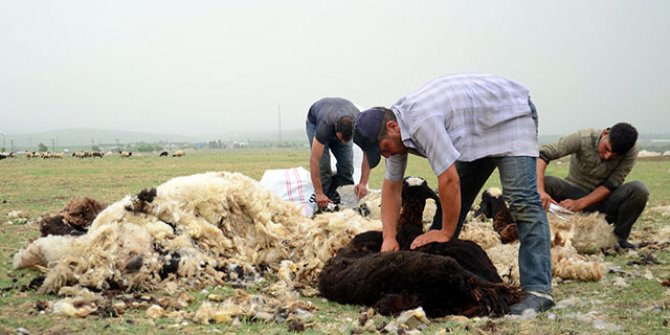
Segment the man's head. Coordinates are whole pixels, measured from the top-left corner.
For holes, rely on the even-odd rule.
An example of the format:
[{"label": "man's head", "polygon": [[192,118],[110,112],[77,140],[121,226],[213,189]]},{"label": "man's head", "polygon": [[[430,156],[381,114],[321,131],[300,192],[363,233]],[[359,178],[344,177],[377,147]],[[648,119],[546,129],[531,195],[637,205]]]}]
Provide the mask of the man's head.
[{"label": "man's head", "polygon": [[370,168],[376,167],[380,160],[380,156],[388,157],[393,155],[408,152],[402,143],[400,135],[400,131],[395,114],[390,109],[382,107],[374,107],[359,114],[354,121],[354,142],[365,152]]},{"label": "man's head", "polygon": [[631,125],[627,123],[622,122],[616,124],[612,127],[605,130],[602,135],[598,148],[599,154],[602,159],[607,160],[615,158],[616,156],[625,155],[636,143],[638,136],[637,130]]},{"label": "man's head", "polygon": [[345,143],[349,142],[352,138],[353,132],[353,121],[352,117],[348,116],[344,116],[337,121],[336,128],[336,135],[341,142]]}]

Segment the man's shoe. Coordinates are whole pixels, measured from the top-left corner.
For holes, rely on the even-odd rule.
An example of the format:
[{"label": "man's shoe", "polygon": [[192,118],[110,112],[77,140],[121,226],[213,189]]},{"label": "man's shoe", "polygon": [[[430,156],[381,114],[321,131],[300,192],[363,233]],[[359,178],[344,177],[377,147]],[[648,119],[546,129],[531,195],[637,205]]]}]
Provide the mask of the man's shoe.
[{"label": "man's shoe", "polygon": [[631,243],[626,240],[621,240],[617,243],[619,243],[619,247],[623,249],[636,249],[639,247],[636,245]]},{"label": "man's shoe", "polygon": [[536,312],[541,312],[549,309],[555,305],[552,296],[549,294],[537,292],[527,292],[521,302],[511,306],[509,313],[513,315],[522,315],[524,311],[528,310],[532,310]]}]

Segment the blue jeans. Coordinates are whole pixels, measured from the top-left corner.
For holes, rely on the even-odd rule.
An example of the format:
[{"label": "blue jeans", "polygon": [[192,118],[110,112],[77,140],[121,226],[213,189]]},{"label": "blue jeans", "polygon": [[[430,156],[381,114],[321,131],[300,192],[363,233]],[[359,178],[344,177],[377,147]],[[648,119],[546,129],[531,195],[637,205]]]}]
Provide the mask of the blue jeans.
[{"label": "blue jeans", "polygon": [[[353,165],[353,141],[343,144],[336,137],[324,144],[324,152],[319,162],[320,180],[324,191],[328,196],[331,189],[333,190],[339,186],[354,184],[353,177],[354,168]],[[316,131],[316,125],[308,121],[306,123],[306,131],[310,147],[311,148]],[[336,174],[332,173],[329,150],[336,159]]]},{"label": "blue jeans", "polygon": [[[475,199],[483,186],[496,167],[499,171],[505,201],[509,204],[509,209],[516,222],[520,241],[519,260],[519,265],[521,285],[524,291],[533,291],[547,293],[551,293],[552,270],[550,248],[550,230],[545,210],[540,200],[537,190],[536,167],[536,157],[522,157],[487,157],[470,162],[456,162],[456,167],[460,178],[461,196],[461,212],[454,237],[458,237],[462,228],[465,218]],[[435,221],[430,229],[441,229],[441,222]]]}]

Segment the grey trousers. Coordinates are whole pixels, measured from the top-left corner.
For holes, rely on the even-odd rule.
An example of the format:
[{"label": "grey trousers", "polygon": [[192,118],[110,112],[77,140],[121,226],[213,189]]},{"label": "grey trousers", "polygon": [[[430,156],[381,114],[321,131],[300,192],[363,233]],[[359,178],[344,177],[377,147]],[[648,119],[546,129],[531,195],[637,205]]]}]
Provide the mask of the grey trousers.
[{"label": "grey trousers", "polygon": [[[615,228],[614,232],[619,240],[627,240],[630,234],[633,225],[644,210],[649,196],[649,192],[646,186],[640,181],[631,181],[623,184],[613,191],[608,198],[597,204],[583,210],[589,212],[597,211],[606,215],[606,219],[610,224],[614,224]],[[545,176],[544,180],[545,184],[545,190],[555,201],[559,202],[566,199],[577,199],[587,195],[591,192],[582,189],[571,183],[561,178],[550,176]]]}]

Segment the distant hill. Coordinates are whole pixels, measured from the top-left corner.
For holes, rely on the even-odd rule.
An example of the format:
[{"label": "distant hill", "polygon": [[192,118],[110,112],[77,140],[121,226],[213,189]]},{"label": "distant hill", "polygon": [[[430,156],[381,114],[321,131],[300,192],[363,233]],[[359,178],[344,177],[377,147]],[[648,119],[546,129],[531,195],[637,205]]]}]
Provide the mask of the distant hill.
[{"label": "distant hill", "polygon": [[[210,134],[200,135],[197,137],[206,140],[216,140],[220,139],[223,141],[239,140],[260,141],[278,141],[280,136],[277,131],[266,132],[256,131],[250,131],[248,132],[240,131],[231,132],[216,134]],[[281,141],[305,141],[307,144],[307,138],[305,129],[292,129],[288,130],[283,130],[281,136]]]},{"label": "distant hill", "polygon": [[[219,140],[223,142],[238,141],[250,141],[277,142],[279,138],[278,132],[231,132],[223,134],[211,134],[191,136],[176,134],[162,134],[105,129],[60,129],[51,131],[26,134],[4,134],[0,139],[0,147],[10,151],[13,145],[15,151],[28,150],[35,150],[40,143],[50,148],[55,145],[56,149],[84,147],[89,147],[94,144],[99,146],[106,147],[136,143],[204,143]],[[307,141],[304,128],[282,131],[281,140],[291,142]]]},{"label": "distant hill", "polygon": [[170,142],[198,142],[198,139],[194,137],[174,134],[158,134],[139,132],[102,129],[65,129],[27,134],[6,134],[2,140],[5,148],[10,149],[12,141],[16,150],[28,149],[34,150],[41,142],[50,148],[53,144],[59,148],[70,147],[92,146],[92,144],[101,145],[111,145],[143,142],[147,143]]},{"label": "distant hill", "polygon": [[[205,134],[192,136],[176,134],[162,134],[104,129],[63,129],[44,132],[27,134],[4,134],[0,139],[0,147],[10,151],[13,141],[14,151],[27,150],[35,150],[40,142],[51,148],[54,143],[57,148],[82,147],[89,147],[93,144],[108,147],[118,144],[123,145],[134,143],[205,143],[220,140],[224,142],[238,141],[257,142],[278,142],[280,137],[276,131],[268,132],[251,131],[247,132],[241,131],[216,134]],[[670,133],[660,133],[658,134],[640,134],[639,141],[641,148],[658,151],[670,149]],[[281,138],[282,142],[303,142],[307,144],[305,129],[291,129],[282,131]],[[563,135],[540,135],[539,140],[540,144],[550,143],[558,140]]]}]

